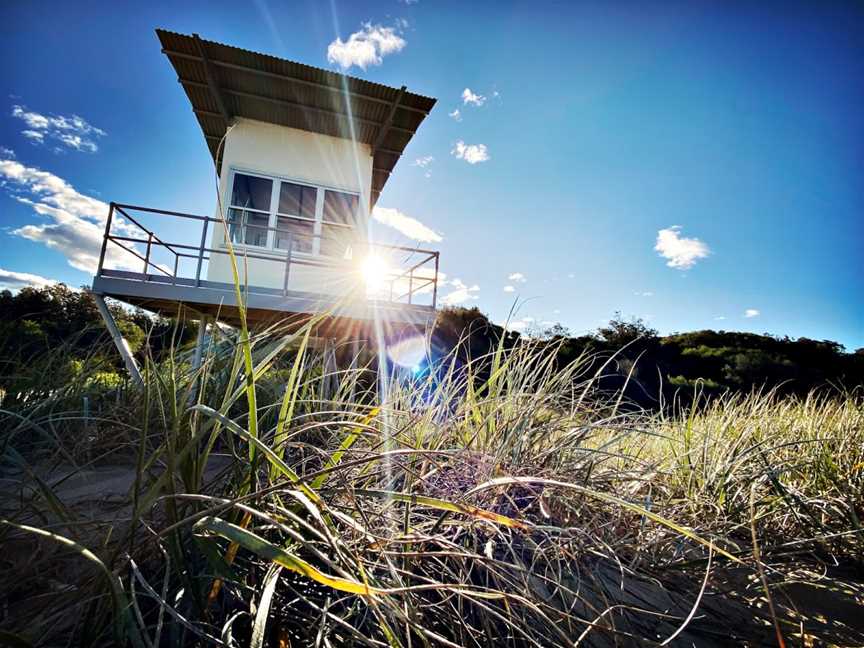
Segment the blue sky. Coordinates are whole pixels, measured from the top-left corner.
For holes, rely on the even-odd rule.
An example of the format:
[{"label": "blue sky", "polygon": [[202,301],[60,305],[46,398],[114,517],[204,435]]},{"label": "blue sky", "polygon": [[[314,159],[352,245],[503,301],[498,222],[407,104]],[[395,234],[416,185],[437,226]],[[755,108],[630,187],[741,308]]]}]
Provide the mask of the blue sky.
[{"label": "blue sky", "polygon": [[444,2],[257,2],[251,3],[4,3],[0,97],[0,284],[13,288],[41,277],[85,285],[99,202],[113,200],[199,213],[213,211],[213,168],[196,120],[153,31],[157,26],[337,70],[351,57],[328,60],[328,46],[353,40],[372,48],[373,59],[349,73],[439,98],[438,104],[410,144],[379,201],[440,233],[445,300],[482,309],[499,322],[518,299],[517,328],[559,321],[577,334],[593,329],[616,312],[643,317],[663,333],[709,327],[838,340],[850,349],[864,346],[864,190],[864,5],[853,3],[770,3]]}]

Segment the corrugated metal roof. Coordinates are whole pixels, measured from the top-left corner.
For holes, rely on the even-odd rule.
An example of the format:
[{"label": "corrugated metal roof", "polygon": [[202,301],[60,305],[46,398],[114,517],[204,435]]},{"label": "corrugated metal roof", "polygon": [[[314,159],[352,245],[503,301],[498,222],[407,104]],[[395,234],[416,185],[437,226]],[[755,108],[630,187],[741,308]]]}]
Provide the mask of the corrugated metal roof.
[{"label": "corrugated metal roof", "polygon": [[391,172],[414,133],[435,104],[436,99],[299,63],[173,32],[157,29],[163,52],[168,56],[190,101],[217,167],[219,144],[228,127],[228,118],[243,117],[358,141],[376,147],[374,152],[371,202],[374,206]]}]

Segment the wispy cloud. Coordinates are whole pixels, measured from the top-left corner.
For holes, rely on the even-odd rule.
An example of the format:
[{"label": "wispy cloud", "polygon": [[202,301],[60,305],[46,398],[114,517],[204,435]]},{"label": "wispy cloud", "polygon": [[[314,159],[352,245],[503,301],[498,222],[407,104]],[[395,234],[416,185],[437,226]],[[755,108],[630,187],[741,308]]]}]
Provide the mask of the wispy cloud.
[{"label": "wispy cloud", "polygon": [[[70,266],[79,270],[90,273],[94,272],[98,263],[108,210],[106,203],[80,193],[70,184],[54,174],[32,167],[25,166],[10,156],[0,159],[0,184],[16,201],[31,206],[34,212],[48,221],[24,226],[12,230],[11,234],[42,244],[65,255]],[[106,258],[111,266],[120,269],[140,268],[140,262],[131,255],[115,247],[108,247]],[[135,230],[121,219],[116,219],[114,228],[117,233],[132,234]]]},{"label": "wispy cloud", "polygon": [[744,317],[747,318],[752,318],[757,317],[761,314],[760,310],[753,308],[749,308],[744,311]]},{"label": "wispy cloud", "polygon": [[42,287],[52,285],[57,281],[35,274],[11,271],[0,268],[0,290],[5,290],[16,291],[22,288],[30,286],[35,287]]},{"label": "wispy cloud", "polygon": [[651,297],[655,294],[654,293],[650,291],[638,291],[634,292],[634,295],[644,297]]},{"label": "wispy cloud", "polygon": [[469,301],[478,299],[479,286],[476,284],[469,286],[459,278],[455,278],[447,283],[453,288],[450,292],[443,296],[442,301],[443,305],[452,306],[462,304]]},{"label": "wispy cloud", "polygon": [[486,97],[482,95],[474,93],[471,89],[466,87],[462,92],[462,96],[463,104],[468,105],[472,105],[478,107],[482,106],[486,101]]},{"label": "wispy cloud", "polygon": [[83,152],[95,153],[99,149],[95,140],[106,135],[105,131],[94,126],[78,115],[48,115],[31,111],[21,105],[14,105],[12,109],[12,116],[23,121],[26,127],[21,134],[32,142],[38,144],[44,144],[48,142],[54,142],[67,148]]},{"label": "wispy cloud", "polygon": [[397,32],[398,27],[385,27],[379,24],[373,25],[370,21],[362,24],[360,30],[351,34],[345,42],[339,36],[329,44],[327,52],[328,62],[339,65],[343,69],[348,69],[354,65],[365,70],[370,65],[382,65],[384,56],[401,51],[408,44]]},{"label": "wispy cloud", "polygon": [[448,113],[448,116],[455,120],[455,121],[460,122],[462,121],[462,116],[461,111],[457,108],[452,111]]},{"label": "wispy cloud", "polygon": [[723,321],[727,319],[725,316],[717,316],[713,318],[716,321]]},{"label": "wispy cloud", "polygon": [[417,158],[412,164],[412,166],[416,166],[424,169],[424,176],[427,178],[431,177],[431,166],[434,161],[434,157],[430,155]]},{"label": "wispy cloud", "polygon": [[515,287],[511,285],[508,285],[504,286],[503,291],[506,293],[511,293],[515,292]]},{"label": "wispy cloud", "polygon": [[443,237],[418,220],[407,215],[394,208],[389,208],[377,206],[372,210],[372,215],[375,220],[387,226],[395,229],[405,236],[413,240],[425,242],[440,242]]},{"label": "wispy cloud", "polygon": [[524,283],[527,281],[527,277],[523,273],[519,272],[515,272],[508,275],[508,280],[518,283]]},{"label": "wispy cloud", "polygon": [[475,164],[487,161],[490,159],[487,148],[485,144],[473,144],[467,145],[461,140],[456,142],[454,149],[451,152],[456,158],[464,160],[470,164]]},{"label": "wispy cloud", "polygon": [[710,249],[705,243],[696,238],[688,238],[680,236],[681,227],[676,225],[658,231],[656,242],[654,249],[658,252],[661,257],[667,259],[666,266],[681,270],[688,270],[694,266],[697,261],[706,257],[710,254]]}]

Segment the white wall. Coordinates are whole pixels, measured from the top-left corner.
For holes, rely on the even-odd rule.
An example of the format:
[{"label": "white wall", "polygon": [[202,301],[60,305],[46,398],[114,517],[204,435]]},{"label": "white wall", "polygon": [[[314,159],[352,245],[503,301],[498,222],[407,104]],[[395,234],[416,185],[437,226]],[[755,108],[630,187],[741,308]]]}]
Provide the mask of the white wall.
[{"label": "white wall", "polygon": [[[347,140],[257,121],[239,118],[225,139],[220,180],[220,194],[225,217],[230,198],[232,171],[247,171],[360,194],[360,228],[365,231],[371,185],[372,159],[370,146]],[[288,289],[338,295],[365,289],[356,264],[348,264],[343,268],[320,268],[291,263]],[[250,253],[271,255],[278,262],[247,258],[248,284],[272,288],[283,288],[285,253],[249,248]],[[211,281],[233,282],[229,256],[224,254],[211,254],[207,277]],[[211,233],[210,247],[225,249],[224,227],[219,222]],[[246,282],[242,246],[235,244],[241,281]]]}]

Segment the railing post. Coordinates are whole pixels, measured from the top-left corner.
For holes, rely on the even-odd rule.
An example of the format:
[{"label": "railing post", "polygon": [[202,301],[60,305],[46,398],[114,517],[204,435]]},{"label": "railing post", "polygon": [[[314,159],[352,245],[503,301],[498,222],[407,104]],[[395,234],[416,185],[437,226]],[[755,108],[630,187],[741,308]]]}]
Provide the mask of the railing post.
[{"label": "railing post", "polygon": [[111,202],[109,206],[109,213],[106,222],[105,232],[103,238],[103,243],[101,249],[97,272],[97,276],[101,275],[103,267],[108,242],[110,234],[110,230],[112,222],[115,203]]},{"label": "railing post", "polygon": [[204,251],[209,223],[209,219],[205,219],[203,225],[197,265],[196,276],[196,287],[200,287],[200,277],[202,268]]},{"label": "railing post", "polygon": [[289,233],[288,238],[288,247],[286,259],[284,278],[283,287],[283,296],[287,298],[288,287],[290,268],[292,258],[293,238],[293,234]]},{"label": "railing post", "polygon": [[175,260],[172,279],[172,285],[176,285],[176,282],[178,273],[179,257],[179,253],[178,255],[175,251]]},{"label": "railing post", "polygon": [[433,285],[433,297],[432,306],[434,310],[437,305],[438,278],[439,264],[439,254],[437,251],[434,256],[435,260],[434,280]]},{"label": "railing post", "polygon": [[150,259],[151,249],[153,237],[153,233],[149,231],[148,236],[148,240],[147,244],[145,257],[144,268],[145,282],[149,264],[150,266]]}]

